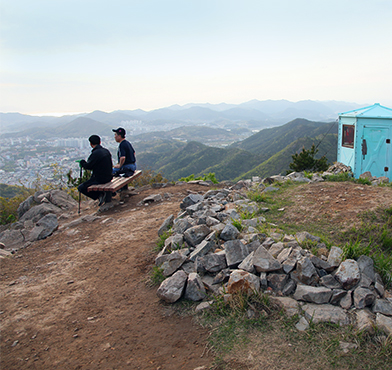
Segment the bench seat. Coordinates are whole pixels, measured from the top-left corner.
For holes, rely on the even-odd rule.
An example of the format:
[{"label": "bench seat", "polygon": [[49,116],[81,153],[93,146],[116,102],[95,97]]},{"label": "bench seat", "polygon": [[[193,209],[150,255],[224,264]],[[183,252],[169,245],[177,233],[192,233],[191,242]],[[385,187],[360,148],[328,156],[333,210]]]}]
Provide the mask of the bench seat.
[{"label": "bench seat", "polygon": [[106,198],[107,200],[112,198],[111,197],[111,193],[115,192],[120,189],[127,185],[138,177],[142,174],[142,170],[136,170],[134,174],[132,176],[128,177],[115,177],[109,182],[104,184],[100,184],[92,185],[88,187],[87,191],[103,191],[109,193],[110,193],[110,196]]}]

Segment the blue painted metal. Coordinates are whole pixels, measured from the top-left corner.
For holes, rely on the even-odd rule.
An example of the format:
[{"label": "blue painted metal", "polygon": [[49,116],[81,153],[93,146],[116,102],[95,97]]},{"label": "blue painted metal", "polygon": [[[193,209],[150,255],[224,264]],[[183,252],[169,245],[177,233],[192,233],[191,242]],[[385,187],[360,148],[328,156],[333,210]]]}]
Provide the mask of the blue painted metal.
[{"label": "blue painted metal", "polygon": [[[351,167],[355,177],[358,178],[363,172],[370,171],[373,177],[387,176],[392,182],[392,109],[382,106],[378,103],[371,106],[350,111],[339,114],[338,147],[337,161]],[[353,137],[350,136],[353,129]]]}]

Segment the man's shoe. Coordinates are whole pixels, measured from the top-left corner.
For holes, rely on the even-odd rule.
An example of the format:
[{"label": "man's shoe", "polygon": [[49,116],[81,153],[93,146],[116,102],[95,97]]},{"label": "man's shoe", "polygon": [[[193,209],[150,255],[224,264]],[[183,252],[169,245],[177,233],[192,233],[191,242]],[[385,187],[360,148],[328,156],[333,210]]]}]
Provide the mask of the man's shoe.
[{"label": "man's shoe", "polygon": [[99,203],[98,206],[102,206],[105,202],[106,195],[105,193],[101,193],[98,198],[99,199]]}]

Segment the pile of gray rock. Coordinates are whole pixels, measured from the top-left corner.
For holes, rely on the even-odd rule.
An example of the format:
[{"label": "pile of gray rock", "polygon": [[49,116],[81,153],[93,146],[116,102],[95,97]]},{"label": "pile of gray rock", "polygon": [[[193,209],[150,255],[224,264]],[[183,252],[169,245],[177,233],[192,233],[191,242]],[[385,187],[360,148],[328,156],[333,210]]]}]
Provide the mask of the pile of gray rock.
[{"label": "pile of gray rock", "polygon": [[65,192],[60,190],[51,190],[47,192],[40,191],[29,197],[18,206],[18,221],[12,224],[9,229],[0,232],[0,244],[1,248],[0,255],[9,254],[27,246],[32,242],[49,237],[58,227],[58,217],[66,212],[69,212],[76,208],[77,202],[69,195]]},{"label": "pile of gray rock", "polygon": [[[376,324],[390,335],[392,331],[392,299],[390,293],[386,291],[380,275],[375,271],[372,259],[363,255],[357,260],[348,259],[342,260],[343,251],[334,245],[329,251],[319,238],[304,231],[291,236],[272,232],[268,235],[259,231],[266,222],[262,212],[268,212],[268,208],[261,208],[246,197],[247,190],[251,187],[266,191],[279,191],[279,187],[266,186],[268,181],[241,181],[228,189],[210,190],[203,194],[191,193],[182,200],[180,213],[176,217],[172,215],[164,221],[158,232],[159,236],[168,231],[170,235],[155,261],[166,278],[158,288],[157,295],[161,300],[172,303],[183,297],[193,301],[202,301],[197,310],[209,308],[213,301],[212,296],[222,294],[228,301],[235,292],[263,292],[271,295],[271,299],[282,307],[288,315],[299,315],[298,330],[305,330],[311,322],[330,322],[342,325],[354,324],[361,330],[373,331]],[[254,217],[244,219],[244,215]],[[305,246],[311,246],[311,252]],[[298,174],[290,177],[299,178]]]},{"label": "pile of gray rock", "polygon": [[[323,173],[322,176],[337,175],[337,174],[348,173],[352,176],[354,175],[350,166],[347,166],[339,162],[336,162],[328,168],[328,170]],[[370,181],[373,186],[376,186],[382,184],[388,184],[389,182],[389,178],[385,176],[378,177],[376,176],[372,176],[371,172],[370,171],[366,171],[359,176],[360,179],[366,179]]]}]

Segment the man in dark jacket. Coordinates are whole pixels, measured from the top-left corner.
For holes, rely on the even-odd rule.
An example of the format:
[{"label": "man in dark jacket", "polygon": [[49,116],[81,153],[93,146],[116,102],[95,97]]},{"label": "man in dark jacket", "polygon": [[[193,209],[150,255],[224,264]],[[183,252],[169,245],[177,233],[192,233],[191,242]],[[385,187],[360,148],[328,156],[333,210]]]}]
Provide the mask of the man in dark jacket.
[{"label": "man in dark jacket", "polygon": [[104,203],[105,199],[105,192],[93,191],[88,192],[87,189],[90,185],[101,184],[108,182],[112,180],[112,160],[111,153],[107,149],[102,147],[100,137],[96,135],[91,135],[89,139],[90,144],[93,149],[87,161],[83,160],[80,161],[80,166],[85,169],[92,170],[92,175],[89,180],[79,185],[78,190],[83,194],[95,200],[99,198],[99,204],[100,206]]}]

